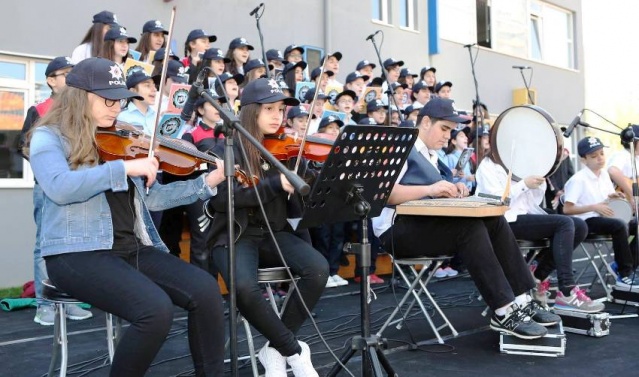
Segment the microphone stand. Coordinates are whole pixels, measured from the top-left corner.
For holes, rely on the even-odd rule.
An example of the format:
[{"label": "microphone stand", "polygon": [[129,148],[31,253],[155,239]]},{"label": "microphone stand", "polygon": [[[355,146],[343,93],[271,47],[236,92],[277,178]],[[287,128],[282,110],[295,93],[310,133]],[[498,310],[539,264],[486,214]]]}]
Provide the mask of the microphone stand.
[{"label": "microphone stand", "polygon": [[264,42],[263,35],[260,24],[260,20],[264,13],[265,5],[262,5],[263,7],[261,12],[258,11],[254,14],[260,42],[262,53],[262,58],[265,65],[266,75],[267,78],[271,78],[271,71],[270,71],[268,62],[266,56],[266,52],[264,46]]},{"label": "microphone stand", "polygon": [[[471,67],[471,72],[473,77],[475,92],[475,103],[473,111],[473,119],[475,123],[475,129],[476,133],[475,138],[475,148],[477,160],[476,162],[477,167],[481,161],[483,157],[484,151],[480,149],[480,140],[482,136],[483,132],[484,122],[485,121],[484,116],[483,110],[481,109],[481,105],[479,93],[478,84],[475,68],[476,56],[474,60],[472,54],[471,48],[476,44],[471,44],[463,46],[468,49]],[[482,132],[480,135],[480,126]],[[476,113],[479,109],[479,114]]]},{"label": "microphone stand", "polygon": [[388,79],[388,70],[384,66],[381,58],[380,51],[375,41],[375,34],[372,34],[368,39],[370,39],[372,43],[376,53],[378,60],[381,69],[388,87],[390,100],[389,101],[387,123],[388,127],[392,125],[391,120],[392,116],[391,101],[392,101],[396,108],[400,119],[400,124],[404,121],[404,117],[401,112],[396,100],[394,96],[395,92],[390,83]]},{"label": "microphone stand", "polygon": [[233,181],[235,174],[235,161],[233,147],[233,141],[234,131],[237,131],[259,150],[263,158],[284,175],[298,193],[304,196],[310,192],[310,186],[297,175],[288,169],[278,160],[256,139],[243,127],[236,116],[230,111],[223,107],[201,86],[197,87],[198,95],[203,98],[219,112],[225,124],[216,126],[216,130],[225,135],[224,162],[224,173],[227,185],[227,216],[228,232],[229,276],[229,319],[231,376],[238,376],[237,337],[237,314],[236,285],[235,229],[234,227],[235,221]]},{"label": "microphone stand", "polygon": [[[525,78],[524,74],[523,73],[524,67],[517,67],[520,71],[521,76],[525,86],[527,93],[527,95],[531,105],[535,105],[535,104],[532,98],[529,86],[529,84]],[[532,78],[532,70],[531,72],[531,80]],[[531,70],[533,69],[531,68],[530,68]]]}]

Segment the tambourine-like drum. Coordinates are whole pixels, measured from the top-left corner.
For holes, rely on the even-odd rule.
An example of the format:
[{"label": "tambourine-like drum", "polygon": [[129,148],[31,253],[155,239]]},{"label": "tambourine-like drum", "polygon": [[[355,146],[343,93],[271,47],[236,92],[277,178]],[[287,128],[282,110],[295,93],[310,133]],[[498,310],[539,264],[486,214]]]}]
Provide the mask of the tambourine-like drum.
[{"label": "tambourine-like drum", "polygon": [[629,223],[632,218],[632,206],[627,200],[619,198],[614,198],[609,200],[608,205],[613,210],[614,214],[614,218],[621,219],[625,223]]},{"label": "tambourine-like drum", "polygon": [[490,137],[490,145],[495,162],[501,165],[508,171],[512,171],[512,178],[517,181],[531,175],[548,176],[556,170],[560,163],[563,150],[563,139],[554,120],[546,111],[539,107],[530,105],[524,105],[510,108],[501,113],[494,123]]}]

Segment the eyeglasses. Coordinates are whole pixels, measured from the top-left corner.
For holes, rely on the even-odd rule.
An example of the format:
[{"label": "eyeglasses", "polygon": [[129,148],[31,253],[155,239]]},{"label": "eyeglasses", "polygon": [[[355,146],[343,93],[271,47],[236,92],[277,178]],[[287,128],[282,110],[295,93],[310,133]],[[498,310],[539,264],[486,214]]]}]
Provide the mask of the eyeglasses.
[{"label": "eyeglasses", "polygon": [[110,108],[114,106],[117,102],[118,104],[119,102],[120,108],[124,108],[127,105],[128,99],[113,100],[105,98],[104,97],[105,105]]},{"label": "eyeglasses", "polygon": [[53,74],[48,77],[53,77],[64,76],[66,77],[69,73],[70,72],[62,72],[64,73]]}]

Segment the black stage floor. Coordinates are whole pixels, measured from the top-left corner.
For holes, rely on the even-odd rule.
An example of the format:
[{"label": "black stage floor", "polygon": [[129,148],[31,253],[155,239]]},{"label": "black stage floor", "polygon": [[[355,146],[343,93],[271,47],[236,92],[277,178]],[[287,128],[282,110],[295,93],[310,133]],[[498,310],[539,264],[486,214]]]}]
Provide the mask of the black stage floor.
[{"label": "black stage floor", "polygon": [[[445,346],[437,344],[433,333],[424,318],[413,311],[407,327],[398,330],[394,327],[388,328],[383,335],[388,339],[387,358],[399,376],[469,376],[473,375],[506,376],[522,375],[537,376],[592,376],[635,375],[639,369],[639,359],[636,352],[639,347],[639,318],[613,319],[609,336],[596,338],[575,334],[567,334],[566,356],[557,358],[509,355],[499,353],[499,335],[488,328],[489,319],[480,316],[486,304],[477,300],[477,293],[470,277],[462,276],[453,279],[434,282],[429,285],[438,302],[460,334],[455,338],[446,338]],[[0,312],[0,375],[15,377],[45,375],[49,363],[53,329],[33,323],[35,308],[12,312]],[[351,336],[359,334],[360,312],[358,286],[352,282],[349,286],[327,289],[315,310],[317,323],[328,343],[337,355],[341,355]],[[94,318],[80,322],[69,321],[69,363],[78,371],[71,376],[108,376],[108,366],[102,366],[107,355],[104,314],[93,308]],[[176,309],[174,325],[170,335],[149,372],[148,376],[191,376],[192,371],[187,342],[185,312]],[[394,294],[389,285],[375,286],[376,298],[371,305],[373,333],[379,329],[405,291],[397,288]],[[314,364],[322,376],[335,364],[309,322],[299,333],[300,339],[307,341],[311,346]],[[347,365],[354,375],[359,376],[361,361],[358,353]],[[246,348],[246,339],[243,330],[239,329],[239,349],[244,355]],[[610,314],[617,314],[623,309],[621,305],[606,303]],[[240,376],[251,376],[250,365],[241,362]],[[260,347],[265,339],[254,333],[256,346]],[[636,313],[636,308],[626,308],[627,313]],[[445,328],[441,335],[450,335]]]}]

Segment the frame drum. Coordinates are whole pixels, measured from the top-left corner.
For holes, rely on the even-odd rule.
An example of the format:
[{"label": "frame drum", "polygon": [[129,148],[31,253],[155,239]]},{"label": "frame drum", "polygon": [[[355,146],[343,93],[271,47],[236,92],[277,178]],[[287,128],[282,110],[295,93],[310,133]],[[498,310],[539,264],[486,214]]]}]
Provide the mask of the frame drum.
[{"label": "frame drum", "polygon": [[631,205],[627,200],[619,198],[614,198],[609,200],[608,204],[610,208],[614,211],[614,218],[621,219],[625,223],[629,223],[632,218],[632,209]]},{"label": "frame drum", "polygon": [[554,120],[546,111],[539,107],[531,105],[524,105],[510,108],[501,113],[494,123],[490,136],[490,145],[495,162],[503,166],[506,171],[512,171],[512,178],[516,181],[531,175],[544,176],[549,176],[556,170],[560,163],[563,149],[563,139]]}]

